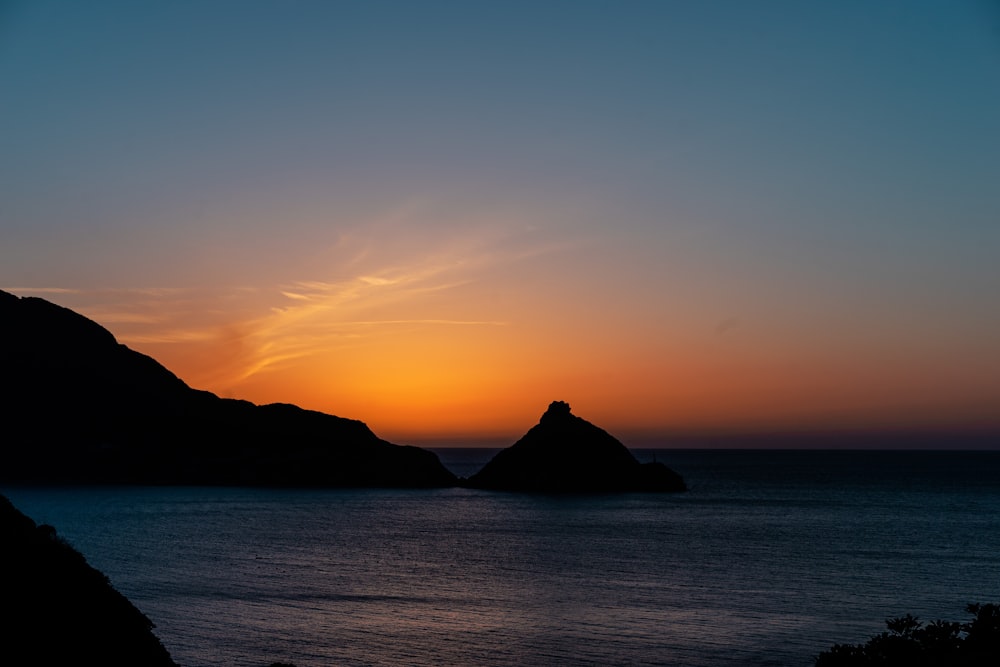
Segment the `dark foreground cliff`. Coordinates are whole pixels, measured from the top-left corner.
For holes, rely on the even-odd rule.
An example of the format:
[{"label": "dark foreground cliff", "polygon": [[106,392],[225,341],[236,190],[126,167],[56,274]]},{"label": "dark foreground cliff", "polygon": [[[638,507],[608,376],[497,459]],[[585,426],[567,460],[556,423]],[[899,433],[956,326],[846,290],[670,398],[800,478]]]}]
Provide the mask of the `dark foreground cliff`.
[{"label": "dark foreground cliff", "polygon": [[468,486],[488,489],[547,492],[677,492],[687,490],[681,476],[661,463],[640,463],[622,443],[602,429],[571,413],[569,405],[559,400],[551,404],[538,423],[512,446],[498,453],[485,467],[466,481]]},{"label": "dark foreground cliff", "polygon": [[0,496],[0,583],[4,613],[0,626],[0,665],[100,665],[108,667],[175,667],[175,663],[152,631],[153,623],[115,589],[104,575],[90,566],[82,555],[58,537],[51,526],[39,525],[16,509],[7,498]]},{"label": "dark foreground cliff", "polygon": [[457,480],[430,451],[391,444],[377,437],[364,423],[282,404],[260,406],[194,390],[153,359],[118,343],[110,332],[77,313],[39,298],[22,298],[0,291],[0,481],[24,483],[82,483],[440,487],[453,485]]}]

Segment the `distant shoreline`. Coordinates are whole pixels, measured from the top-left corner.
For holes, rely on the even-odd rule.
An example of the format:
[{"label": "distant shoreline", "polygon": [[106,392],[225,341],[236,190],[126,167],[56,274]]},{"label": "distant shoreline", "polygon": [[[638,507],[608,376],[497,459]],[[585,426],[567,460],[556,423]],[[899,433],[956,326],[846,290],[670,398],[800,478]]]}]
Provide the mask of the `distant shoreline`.
[{"label": "distant shoreline", "polygon": [[[930,436],[896,435],[886,436],[854,435],[848,436],[780,435],[706,436],[678,438],[673,442],[658,440],[642,440],[626,443],[630,450],[697,451],[703,450],[778,451],[796,450],[815,451],[1000,451],[1000,434],[984,434],[972,436]],[[469,439],[470,445],[457,440],[410,440],[408,444],[430,450],[465,449],[501,450],[510,445],[507,441],[497,442]]]}]

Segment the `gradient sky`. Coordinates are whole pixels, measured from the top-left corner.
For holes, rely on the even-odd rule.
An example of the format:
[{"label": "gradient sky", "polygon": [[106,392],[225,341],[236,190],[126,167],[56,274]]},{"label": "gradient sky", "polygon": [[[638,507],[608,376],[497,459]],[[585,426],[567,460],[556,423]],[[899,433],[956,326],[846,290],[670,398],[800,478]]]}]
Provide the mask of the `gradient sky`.
[{"label": "gradient sky", "polygon": [[515,439],[557,398],[629,443],[688,433],[871,429],[1000,430],[1000,12],[995,1],[476,2],[92,2],[35,0],[0,4],[0,289],[51,299],[97,320],[126,344],[158,359],[192,386],[260,403],[282,401],[364,420],[381,436],[402,444]]}]

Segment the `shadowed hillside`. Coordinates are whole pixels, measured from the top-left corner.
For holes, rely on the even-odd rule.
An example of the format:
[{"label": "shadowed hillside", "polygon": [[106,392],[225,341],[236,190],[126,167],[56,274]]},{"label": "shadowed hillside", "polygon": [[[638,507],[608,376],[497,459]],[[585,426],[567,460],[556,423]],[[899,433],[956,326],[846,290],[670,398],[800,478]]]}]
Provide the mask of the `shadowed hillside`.
[{"label": "shadowed hillside", "polygon": [[78,665],[174,667],[175,663],[152,631],[153,623],[114,588],[103,574],[88,565],[84,557],[58,537],[51,526],[38,526],[13,506],[6,497],[0,496],[0,580],[4,611],[0,634],[0,665]]},{"label": "shadowed hillside", "polygon": [[686,490],[686,485],[680,476],[661,463],[640,464],[624,445],[604,430],[572,414],[569,405],[560,400],[550,404],[538,423],[512,446],[500,452],[481,470],[468,480],[468,485],[476,488],[553,492],[611,492],[628,491],[673,492]]},{"label": "shadowed hillside", "polygon": [[192,389],[155,360],[118,343],[110,332],[83,316],[39,298],[22,298],[0,291],[0,380],[3,384],[3,401],[0,405],[0,479],[15,483],[113,483],[353,486],[451,486],[456,480],[430,451],[391,444],[377,437],[364,423],[281,404],[260,406]]}]

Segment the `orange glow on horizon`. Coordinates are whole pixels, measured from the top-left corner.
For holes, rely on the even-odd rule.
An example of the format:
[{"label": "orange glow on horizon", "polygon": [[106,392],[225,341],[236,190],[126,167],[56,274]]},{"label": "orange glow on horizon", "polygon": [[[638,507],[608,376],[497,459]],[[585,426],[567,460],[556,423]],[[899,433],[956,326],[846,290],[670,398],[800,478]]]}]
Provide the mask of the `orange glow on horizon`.
[{"label": "orange glow on horizon", "polygon": [[[817,358],[788,364],[789,350],[771,352],[772,359],[725,359],[709,345],[674,355],[684,361],[649,363],[640,350],[588,357],[586,340],[547,345],[516,327],[501,326],[458,332],[441,330],[442,325],[424,324],[389,334],[390,341],[357,341],[345,350],[311,356],[308,362],[265,369],[229,387],[192,384],[225,395],[261,403],[284,402],[364,421],[379,436],[398,443],[491,439],[512,442],[535,423],[551,400],[568,400],[576,413],[625,440],[634,435],[655,438],[656,434],[712,434],[796,431],[832,432],[871,429],[970,429],[996,426],[995,413],[989,399],[998,388],[969,376],[964,393],[943,398],[937,392],[941,368],[890,368],[884,363],[859,367]],[[171,368],[186,377],[182,358]],[[190,378],[206,369],[190,367]]]},{"label": "orange glow on horizon", "polygon": [[42,295],[104,324],[121,342],[160,361],[192,387],[258,403],[285,402],[366,422],[377,435],[398,443],[516,438],[533,425],[551,400],[568,400],[576,413],[623,439],[673,434],[870,429],[1000,429],[1000,361],[988,331],[936,319],[928,324],[918,309],[887,315],[861,297],[843,311],[815,308],[812,293],[766,276],[751,308],[734,312],[731,304],[744,297],[742,267],[709,283],[679,279],[692,269],[683,257],[666,265],[639,249],[542,232],[529,224],[498,226],[494,221],[460,235],[417,239],[399,231],[401,222],[393,219],[354,236],[341,237],[302,270],[325,279],[287,280],[274,287],[72,290]]}]

